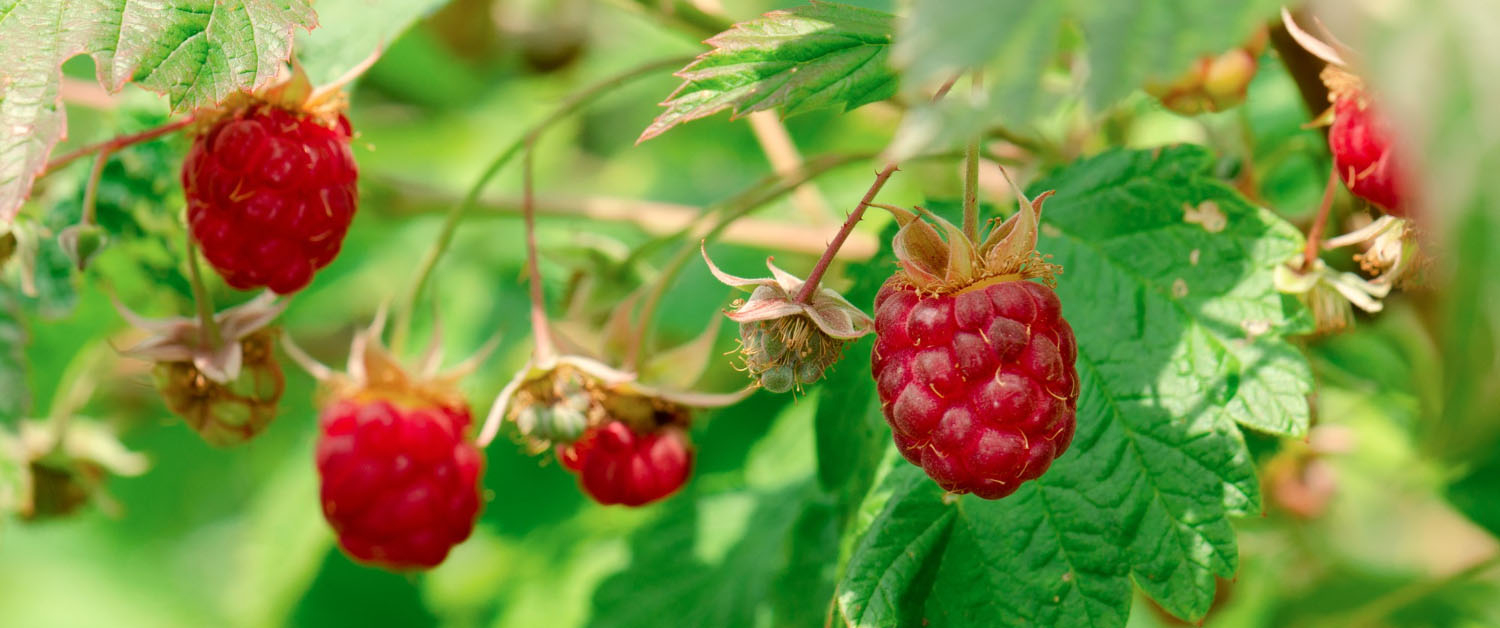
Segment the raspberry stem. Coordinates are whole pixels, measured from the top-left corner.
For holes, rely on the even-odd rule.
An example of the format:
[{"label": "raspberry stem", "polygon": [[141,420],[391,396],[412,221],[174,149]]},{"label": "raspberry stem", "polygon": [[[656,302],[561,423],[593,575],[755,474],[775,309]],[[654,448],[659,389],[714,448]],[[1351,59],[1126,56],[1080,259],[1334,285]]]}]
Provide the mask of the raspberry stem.
[{"label": "raspberry stem", "polygon": [[[877,174],[874,182],[853,211],[849,215],[838,233],[821,256],[794,300],[799,303],[807,303],[816,292],[819,283],[839,250],[862,218],[863,214],[890,177],[898,168],[897,162],[889,162]],[[959,77],[956,76],[943,84],[931,98],[929,102],[937,102],[949,92]]]},{"label": "raspberry stem", "polygon": [[158,138],[186,127],[195,120],[191,115],[149,130],[134,134],[121,136],[102,142],[82,147],[48,162],[42,173],[45,176],[84,156],[95,153],[111,153],[132,145]]},{"label": "raspberry stem", "polygon": [[831,242],[810,273],[802,288],[795,297],[796,302],[807,303],[817,289],[819,282],[831,264],[834,257],[862,218],[863,214],[887,181],[898,168],[896,162],[889,162],[876,175],[876,179],[856,207],[849,215],[838,233]]},{"label": "raspberry stem", "polygon": [[98,188],[102,177],[102,172],[109,159],[114,152],[114,148],[103,148],[98,154],[91,168],[84,192],[84,197],[82,203],[80,223],[86,225],[95,224]]},{"label": "raspberry stem", "polygon": [[539,361],[546,362],[555,357],[556,352],[546,311],[538,262],[535,231],[534,186],[534,144],[528,141],[522,160],[523,200],[523,212],[527,253],[527,265],[530,300],[530,312],[536,356]]},{"label": "raspberry stem", "polygon": [[700,220],[669,237],[668,241],[686,238],[687,242],[666,265],[643,300],[642,309],[633,343],[627,350],[624,368],[634,371],[639,364],[641,346],[647,344],[654,314],[664,294],[677,275],[697,254],[702,243],[714,239],[730,225],[751,212],[783,196],[810,180],[824,173],[847,164],[871,158],[872,154],[847,154],[826,156],[809,160],[799,172],[769,175],[735,196],[707,211]]},{"label": "raspberry stem", "polygon": [[1338,180],[1337,168],[1333,166],[1330,170],[1330,176],[1317,215],[1306,236],[1302,268],[1303,271],[1310,271],[1316,262],[1321,248],[1323,234],[1326,228]]},{"label": "raspberry stem", "polygon": [[214,315],[213,305],[203,280],[196,247],[191,234],[186,235],[187,264],[189,268],[189,277],[196,308],[200,323],[200,342],[205,346],[215,346],[219,343],[220,337]]},{"label": "raspberry stem", "polygon": [[695,57],[675,57],[646,63],[603,79],[571,95],[555,109],[497,155],[469,188],[462,200],[451,208],[436,238],[419,265],[416,275],[399,308],[391,346],[393,351],[400,351],[410,330],[411,321],[417,301],[434,268],[450,245],[457,228],[462,219],[477,202],[482,191],[500,170],[525,147],[536,141],[545,130],[574,113],[597,98],[633,80],[651,75],[660,70],[678,67],[692,61]]},{"label": "raspberry stem", "polygon": [[[980,143],[980,134],[976,133],[966,147],[962,231],[973,241],[978,242],[978,174]],[[976,70],[971,74],[971,97],[977,101],[981,98],[983,91],[982,71]]]}]

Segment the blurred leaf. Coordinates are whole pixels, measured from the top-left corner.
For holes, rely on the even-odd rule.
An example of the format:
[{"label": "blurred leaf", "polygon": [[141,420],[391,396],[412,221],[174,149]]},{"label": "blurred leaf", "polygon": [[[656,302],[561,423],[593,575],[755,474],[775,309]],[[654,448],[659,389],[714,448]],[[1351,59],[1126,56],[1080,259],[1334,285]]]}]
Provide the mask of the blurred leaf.
[{"label": "blurred leaf", "polygon": [[12,434],[12,427],[19,425],[13,421],[0,422],[0,532],[3,532],[3,526],[23,505],[22,500],[29,500],[28,496],[31,492],[29,471],[24,449],[16,434]]},{"label": "blurred leaf", "polygon": [[[1132,580],[1175,615],[1201,617],[1213,600],[1216,576],[1232,577],[1239,557],[1229,515],[1259,511],[1259,485],[1236,423],[1291,436],[1302,435],[1309,419],[1305,397],[1312,380],[1305,360],[1282,336],[1296,317],[1270,283],[1271,269],[1298,250],[1300,237],[1290,225],[1255,207],[1210,174],[1212,157],[1199,146],[1179,146],[1150,151],[1116,151],[1076,163],[1033,185],[1033,193],[1052,188],[1058,193],[1047,203],[1039,249],[1065,268],[1057,289],[1078,339],[1081,388],[1078,430],[1070,451],[1046,474],[1003,501],[962,499],[924,619],[962,625],[1013,624],[1123,626],[1130,603]],[[1226,218],[1221,232],[1184,220],[1184,212],[1210,203]],[[907,490],[890,493],[889,513],[907,499],[931,500],[932,486],[917,482]],[[888,606],[897,618],[869,620],[889,623],[916,611],[912,607]],[[850,565],[865,563],[856,551]],[[871,530],[885,530],[878,517]],[[854,594],[873,598],[867,588]]]},{"label": "blurred leaf", "polygon": [[772,600],[776,624],[783,626],[817,626],[823,623],[829,610],[828,606],[834,592],[834,581],[839,537],[838,514],[836,506],[825,501],[807,501],[790,532],[786,550],[786,564],[773,582]]},{"label": "blurred leaf", "polygon": [[663,621],[683,626],[748,626],[772,609],[773,584],[788,568],[788,564],[800,558],[787,550],[790,542],[793,546],[805,508],[820,508],[806,501],[814,494],[807,482],[776,491],[732,493],[703,497],[696,501],[680,498],[670,501],[660,520],[637,531],[631,538],[632,566],[604,581],[596,591],[591,627],[659,627]]},{"label": "blurred leaf", "polygon": [[[318,490],[317,477],[309,468],[302,456],[283,458],[280,467],[258,487],[258,495],[246,504],[245,525],[231,556],[235,565],[232,585],[223,592],[225,608],[245,625],[264,626],[284,625],[290,613],[316,576],[331,547],[331,539],[317,501],[310,499],[289,499],[288,496],[310,496]],[[304,454],[310,446],[294,448]]]},{"label": "blurred leaf", "polygon": [[902,92],[911,102],[922,103],[933,86],[969,69],[982,68],[986,97],[978,103],[954,96],[935,104],[919,104],[911,109],[893,141],[892,152],[899,158],[958,143],[996,121],[1018,129],[1027,127],[1049,90],[1043,80],[1047,70],[1064,54],[1062,32],[1072,24],[1083,30],[1087,68],[1082,83],[1088,103],[1096,110],[1106,109],[1150,79],[1176,76],[1199,56],[1219,53],[1243,42],[1260,22],[1273,18],[1280,3],[1269,0],[1235,0],[1207,3],[1190,0],[1079,0],[1071,3],[1052,0],[916,0],[908,16],[898,26],[892,61],[902,69]]},{"label": "blurred leaf", "polygon": [[1500,453],[1490,459],[1469,469],[1462,477],[1448,487],[1447,492],[1449,499],[1457,509],[1497,538],[1500,538]]},{"label": "blurred leaf", "polygon": [[[26,332],[15,300],[8,287],[0,287],[0,424],[14,424],[30,410],[31,394],[27,385],[26,370],[27,364],[25,352]],[[0,452],[0,458],[4,458],[4,452]]]},{"label": "blurred leaf", "polygon": [[297,57],[312,83],[319,86],[328,84],[354,69],[371,56],[383,52],[416,21],[445,4],[446,0],[318,0],[316,5],[319,28],[297,36]]},{"label": "blurred leaf", "polygon": [[914,103],[926,103],[928,93],[938,85],[970,69],[981,67],[985,69],[984,82],[991,95],[993,110],[1004,113],[1012,123],[1022,121],[1033,112],[1040,101],[1042,76],[1056,53],[1068,3],[1051,0],[1026,0],[999,2],[992,0],[916,0],[906,18],[899,22],[892,54],[892,63],[902,69],[902,93]]},{"label": "blurred leaf", "polygon": [[1467,462],[1488,457],[1500,423],[1500,337],[1500,283],[1493,280],[1500,271],[1500,257],[1493,250],[1500,238],[1500,180],[1490,174],[1500,165],[1500,133],[1496,133],[1494,112],[1500,109],[1500,84],[1492,79],[1500,69],[1500,10],[1485,0],[1395,0],[1377,4],[1323,2],[1315,8],[1332,31],[1360,53],[1358,70],[1369,82],[1380,106],[1390,116],[1398,150],[1409,151],[1423,204],[1418,223],[1426,234],[1424,252],[1435,256],[1438,268],[1432,333],[1438,349],[1443,405],[1430,415],[1424,448],[1444,459]]},{"label": "blurred leaf", "polygon": [[48,154],[64,132],[64,112],[58,99],[62,62],[78,54],[92,55],[100,83],[113,91],[132,80],[147,89],[168,95],[174,111],[183,112],[214,105],[236,91],[258,87],[275,77],[290,53],[294,27],[312,28],[316,19],[306,0],[172,0],[162,3],[131,3],[126,0],[75,2],[67,0],[31,0],[11,2],[0,15],[0,49],[16,52],[0,69],[0,174],[0,221],[10,220],[28,194],[34,177],[44,168]]},{"label": "blurred leaf", "polygon": [[1207,3],[1193,0],[1106,0],[1080,3],[1075,11],[1086,37],[1089,69],[1086,91],[1090,104],[1100,110],[1136,89],[1150,78],[1171,78],[1185,70],[1200,56],[1220,53],[1243,43],[1257,27],[1274,18],[1281,2],[1274,0],[1235,0]]},{"label": "blurred leaf", "polygon": [[762,18],[742,23],[705,41],[714,48],[675,75],[687,80],[663,104],[666,108],[641,135],[638,142],[656,137],[674,126],[730,108],[732,117],[780,107],[784,117],[816,108],[841,106],[846,110],[888,98],[895,93],[896,78],[886,66],[893,17],[880,12],[827,2],[816,2],[810,5],[766,14]]}]

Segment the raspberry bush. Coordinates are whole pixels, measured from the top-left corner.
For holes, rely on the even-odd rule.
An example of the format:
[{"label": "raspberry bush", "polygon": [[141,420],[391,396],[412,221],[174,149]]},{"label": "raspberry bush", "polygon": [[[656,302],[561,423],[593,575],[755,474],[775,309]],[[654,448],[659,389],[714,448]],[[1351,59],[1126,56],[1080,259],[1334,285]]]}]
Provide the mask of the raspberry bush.
[{"label": "raspberry bush", "polygon": [[0,16],[0,104],[0,575],[0,625],[967,626],[1497,626],[1500,441],[1496,231],[1500,140],[1491,132],[1500,61],[1486,54],[1500,10],[1474,2],[1213,3],[744,0],[699,2],[281,0],[249,3],[26,0]]}]

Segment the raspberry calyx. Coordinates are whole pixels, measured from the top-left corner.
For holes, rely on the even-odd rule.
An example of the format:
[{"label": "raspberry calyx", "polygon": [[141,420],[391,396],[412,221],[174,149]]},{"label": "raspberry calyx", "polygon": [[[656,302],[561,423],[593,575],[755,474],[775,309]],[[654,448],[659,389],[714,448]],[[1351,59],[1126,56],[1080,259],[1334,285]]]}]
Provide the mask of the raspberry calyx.
[{"label": "raspberry calyx", "polygon": [[836,292],[821,285],[805,303],[794,298],[803,288],[805,281],[779,268],[768,258],[766,263],[773,277],[754,279],[742,278],[722,272],[703,250],[703,256],[712,274],[724,284],[751,292],[747,299],[736,300],[725,316],[740,324],[740,354],[744,360],[744,368],[760,386],[773,393],[783,393],[818,381],[826,369],[840,359],[844,345],[871,332],[872,319]]}]

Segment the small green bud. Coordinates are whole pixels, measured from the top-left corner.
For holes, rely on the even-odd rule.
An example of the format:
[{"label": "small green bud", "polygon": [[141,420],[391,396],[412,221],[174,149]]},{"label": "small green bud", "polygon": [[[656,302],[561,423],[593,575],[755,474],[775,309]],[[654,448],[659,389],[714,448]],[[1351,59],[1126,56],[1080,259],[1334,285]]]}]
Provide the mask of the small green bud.
[{"label": "small green bud", "polygon": [[58,237],[59,244],[77,269],[84,270],[88,264],[108,242],[107,233],[97,225],[80,223],[68,227],[62,230]]},{"label": "small green bud", "polygon": [[796,376],[799,383],[804,384],[810,384],[819,380],[823,374],[823,367],[815,362],[803,362],[796,367]]},{"label": "small green bud", "polygon": [[784,393],[790,391],[796,383],[793,369],[785,365],[778,365],[770,368],[761,374],[760,381],[762,386],[767,390],[774,393]]}]

